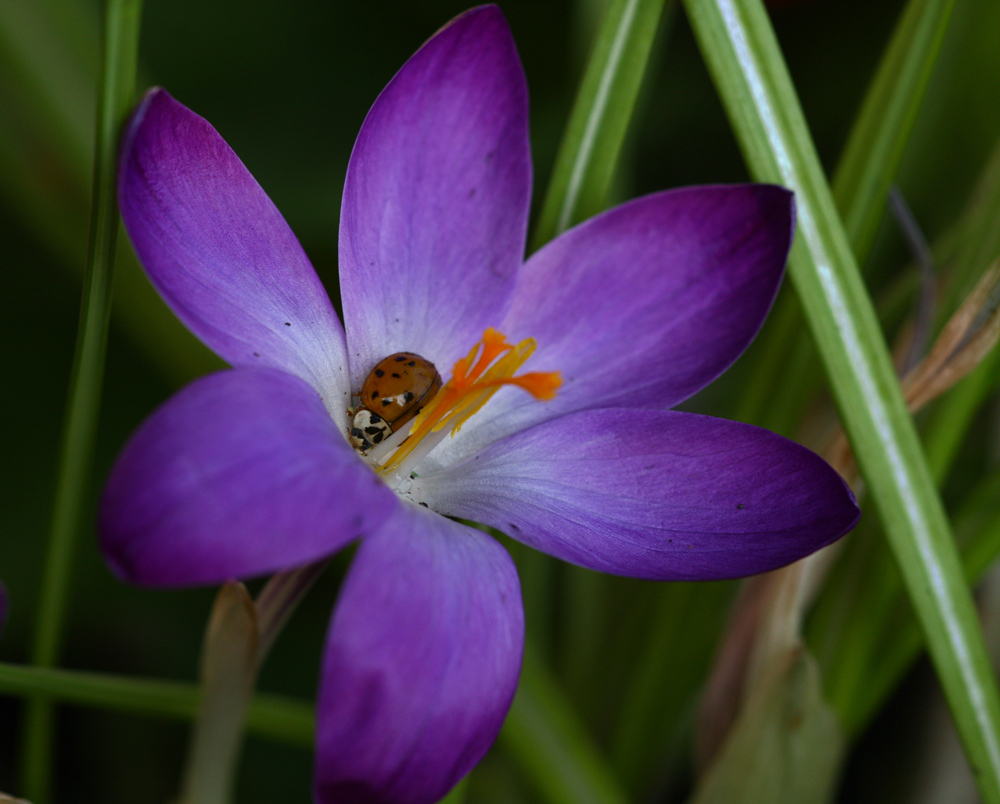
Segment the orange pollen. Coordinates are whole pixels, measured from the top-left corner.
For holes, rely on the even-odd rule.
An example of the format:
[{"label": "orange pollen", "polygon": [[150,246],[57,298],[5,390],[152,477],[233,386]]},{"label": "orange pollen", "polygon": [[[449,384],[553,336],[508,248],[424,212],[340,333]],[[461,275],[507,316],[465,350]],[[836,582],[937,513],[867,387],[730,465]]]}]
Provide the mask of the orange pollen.
[{"label": "orange pollen", "polygon": [[428,435],[450,428],[452,437],[458,433],[465,421],[481,409],[492,396],[504,385],[518,386],[542,401],[554,399],[562,381],[559,372],[533,372],[515,376],[515,372],[525,363],[537,347],[534,339],[528,338],[515,345],[508,343],[504,334],[490,327],[468,354],[455,363],[451,378],[422,409],[412,422],[410,434],[389,461],[378,469],[384,476],[398,468],[404,461]]}]

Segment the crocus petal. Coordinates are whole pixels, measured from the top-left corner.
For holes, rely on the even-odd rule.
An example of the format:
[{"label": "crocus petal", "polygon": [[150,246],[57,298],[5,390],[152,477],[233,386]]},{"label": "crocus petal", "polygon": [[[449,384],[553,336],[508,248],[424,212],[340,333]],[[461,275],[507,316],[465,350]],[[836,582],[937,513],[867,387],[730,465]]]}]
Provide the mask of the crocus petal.
[{"label": "crocus petal", "polygon": [[495,326],[506,308],[523,255],[530,195],[530,160],[525,79],[507,23],[494,5],[464,13],[436,34],[401,69],[376,100],[361,129],[352,154],[346,178],[340,228],[340,269],[343,307],[351,354],[353,387],[357,389],[377,361],[397,351],[412,351],[434,362],[443,373],[475,344],[487,326]]},{"label": "crocus petal", "polygon": [[136,253],[155,287],[185,325],[232,366],[279,368],[299,376],[317,388],[332,407],[346,408],[349,403],[344,334],[325,290],[295,236],[269,198],[213,127],[160,89],[149,92],[133,116],[125,138],[120,164],[119,201],[122,217]]},{"label": "crocus petal", "polygon": [[488,524],[527,544],[572,563],[612,573],[659,580],[697,580],[739,577],[779,567],[819,549],[846,533],[860,516],[849,489],[833,469],[812,452],[765,430],[740,423],[675,411],[608,409],[578,413],[537,426],[500,441],[458,466],[419,478],[422,496],[436,511]]},{"label": "crocus petal", "polygon": [[212,583],[289,568],[328,556],[352,540],[377,528],[391,513],[399,499],[358,458],[327,413],[315,390],[295,376],[268,369],[240,369],[209,375],[188,386],[155,412],[131,438],[112,471],[103,499],[100,520],[102,548],[109,563],[127,580],[152,586]]},{"label": "crocus petal", "polygon": [[766,185],[692,187],[646,196],[615,208],[572,229],[532,256],[522,270],[513,304],[501,328],[515,342],[531,336],[538,345],[525,370],[561,372],[563,383],[555,400],[542,404],[512,388],[501,392],[481,416],[472,419],[454,446],[467,454],[490,440],[571,411],[600,407],[671,408],[716,378],[743,352],[761,326],[779,287],[793,233],[793,195],[783,188]]},{"label": "crocus petal", "polygon": [[317,800],[323,804],[427,804],[438,801],[486,752],[500,728],[516,688],[523,646],[523,616],[518,579],[512,561],[500,545],[486,535],[412,505],[403,505],[377,536],[362,541],[340,595],[327,640],[318,705],[315,779]]}]

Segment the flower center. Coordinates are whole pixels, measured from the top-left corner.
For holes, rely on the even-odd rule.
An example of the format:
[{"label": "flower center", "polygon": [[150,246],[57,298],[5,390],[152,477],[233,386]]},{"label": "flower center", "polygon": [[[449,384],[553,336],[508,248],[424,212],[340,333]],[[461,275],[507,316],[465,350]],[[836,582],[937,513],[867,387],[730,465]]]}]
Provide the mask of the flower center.
[{"label": "flower center", "polygon": [[[559,372],[531,372],[514,376],[536,348],[535,339],[528,338],[515,345],[508,343],[504,334],[490,328],[464,358],[455,362],[451,379],[426,402],[412,420],[408,432],[402,430],[386,440],[375,459],[389,455],[376,469],[383,478],[393,475],[405,477],[407,471],[449,434],[454,436],[471,416],[478,412],[501,387],[508,385],[520,387],[539,400],[552,400],[561,384]],[[388,455],[388,450],[398,446],[395,451]]]}]

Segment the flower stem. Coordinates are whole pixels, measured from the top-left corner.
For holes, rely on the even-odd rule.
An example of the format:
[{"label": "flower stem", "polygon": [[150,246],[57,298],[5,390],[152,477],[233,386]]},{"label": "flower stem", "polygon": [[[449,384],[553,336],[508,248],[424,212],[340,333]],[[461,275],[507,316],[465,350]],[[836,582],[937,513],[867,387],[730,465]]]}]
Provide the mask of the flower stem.
[{"label": "flower stem", "polygon": [[258,672],[271,646],[293,610],[325,567],[325,561],[278,573],[269,580],[254,603],[243,585],[235,582],[224,585],[217,596],[206,631],[201,668],[202,688],[198,714],[183,780],[180,804],[223,804],[231,800],[240,748]]},{"label": "flower stem", "polygon": [[258,643],[257,663],[262,663],[284,625],[298,603],[327,566],[325,560],[296,569],[276,574],[269,581],[259,595],[255,604],[257,611],[260,637]]},{"label": "flower stem", "polygon": [[[98,418],[110,304],[111,283],[118,222],[115,200],[116,160],[118,137],[133,99],[142,0],[109,0],[106,6],[102,82],[99,89],[93,194],[89,246],[78,335],[71,378],[47,558],[41,590],[36,633],[32,653],[34,663],[44,667],[54,666],[58,660],[66,616],[75,547],[91,465]],[[51,699],[40,695],[30,702],[26,716],[22,773],[26,795],[38,804],[48,801],[50,794],[53,709]]]},{"label": "flower stem", "polygon": [[199,711],[182,787],[181,804],[218,804],[230,800],[248,705],[254,688],[258,669],[258,618],[253,602],[242,583],[230,582],[221,588],[214,604],[204,640],[201,675],[202,693]]}]

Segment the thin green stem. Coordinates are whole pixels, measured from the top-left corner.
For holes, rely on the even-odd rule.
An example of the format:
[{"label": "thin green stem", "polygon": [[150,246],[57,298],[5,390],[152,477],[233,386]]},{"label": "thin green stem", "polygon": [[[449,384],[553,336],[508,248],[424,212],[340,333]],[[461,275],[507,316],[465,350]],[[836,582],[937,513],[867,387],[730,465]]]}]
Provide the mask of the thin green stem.
[{"label": "thin green stem", "polygon": [[[55,701],[127,713],[179,720],[192,720],[198,712],[200,692],[197,685],[185,682],[144,679],[81,671],[0,663],[0,690],[3,694],[30,697],[41,695]],[[312,702],[276,695],[258,693],[250,703],[247,719],[247,730],[256,735],[308,749],[312,747],[315,728],[314,706]]]},{"label": "thin green stem", "polygon": [[752,172],[758,179],[783,183],[796,192],[799,224],[790,270],[860,466],[867,480],[928,641],[930,651],[985,802],[1000,802],[1000,703],[976,613],[942,506],[906,407],[870,300],[866,292],[767,15],[759,0],[684,0],[691,22]]},{"label": "thin green stem", "polygon": [[[611,754],[614,766],[623,783],[637,796],[661,773],[685,716],[691,716],[690,708],[704,685],[733,594],[734,586],[729,582],[664,584],[658,592],[650,625],[646,630],[640,654],[629,680],[611,744]],[[685,662],[677,661],[678,647],[683,643]]]},{"label": "thin green stem", "polygon": [[[573,224],[603,209],[646,68],[666,0],[612,0],[602,22],[563,137],[535,231],[531,239],[531,251],[536,250]],[[511,549],[519,567],[526,611],[532,619],[535,644],[540,647],[553,644],[551,599],[547,592],[552,586],[554,564],[548,556],[512,544]]]},{"label": "thin green stem", "polygon": [[540,660],[535,656],[529,645],[526,650],[519,688],[510,712],[498,739],[501,746],[514,757],[534,786],[541,800],[553,804],[624,804],[627,798],[570,703],[566,700]]},{"label": "thin green stem", "polygon": [[[37,627],[32,654],[34,663],[44,667],[53,666],[58,660],[65,624],[75,550],[89,478],[99,410],[110,305],[111,284],[118,220],[115,202],[116,159],[118,136],[132,102],[136,69],[141,0],[110,0],[106,5],[103,74],[99,91],[92,208],[89,247],[77,344],[71,379],[47,558],[41,589]],[[30,701],[26,720],[23,762],[23,783],[26,795],[37,804],[48,802],[51,765],[52,704],[42,695]]]},{"label": "thin green stem", "polygon": [[844,227],[859,264],[865,264],[884,212],[888,190],[897,173],[955,4],[955,0],[911,0],[902,15],[853,127],[833,181],[833,195],[843,215]]},{"label": "thin green stem", "polygon": [[558,155],[532,243],[535,250],[572,225],[602,210],[607,202],[607,195],[650,54],[665,0],[613,0],[608,9],[579,90]]}]

